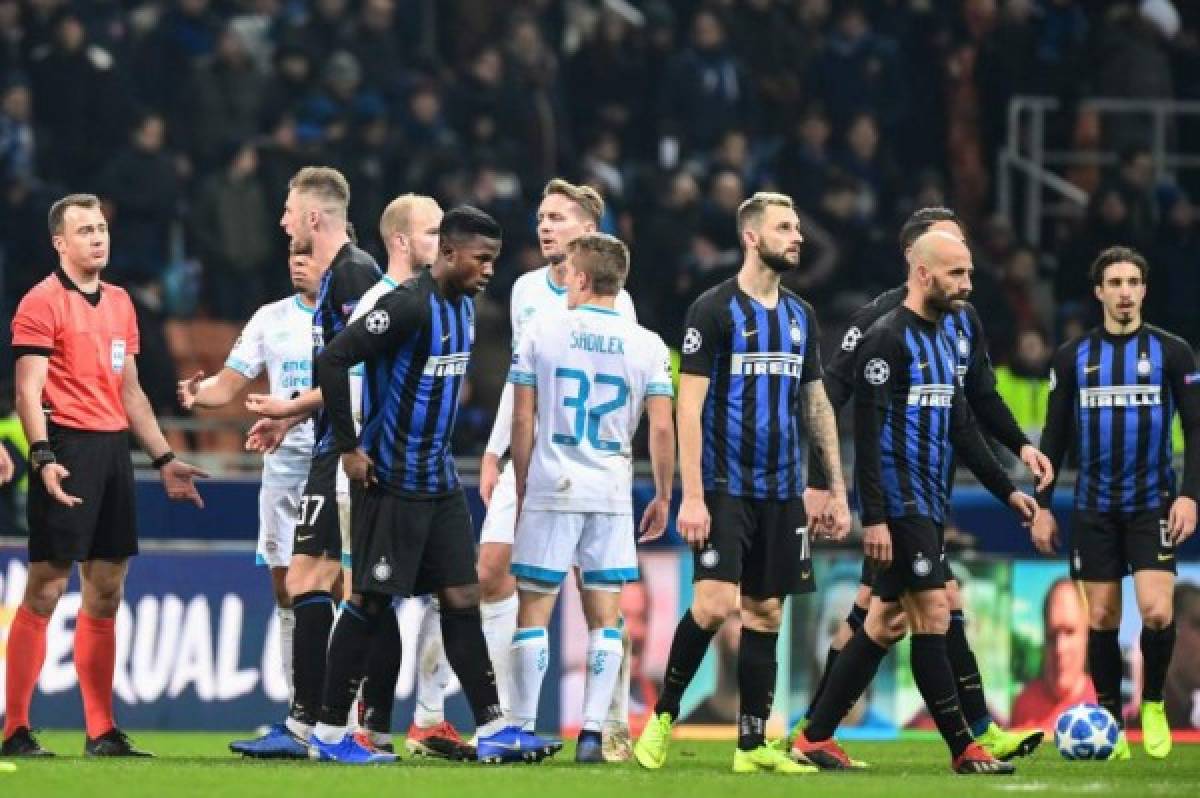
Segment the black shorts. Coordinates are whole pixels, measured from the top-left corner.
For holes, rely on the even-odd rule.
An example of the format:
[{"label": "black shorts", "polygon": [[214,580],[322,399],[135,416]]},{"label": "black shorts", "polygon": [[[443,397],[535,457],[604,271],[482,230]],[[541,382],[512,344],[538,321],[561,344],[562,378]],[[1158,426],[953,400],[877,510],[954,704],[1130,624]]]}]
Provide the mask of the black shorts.
[{"label": "black shorts", "polygon": [[29,555],[31,561],[67,562],[100,559],[123,559],[138,554],[134,475],[127,432],[88,432],[51,425],[48,438],[58,460],[71,474],[63,482],[64,491],[83,500],[82,504],[68,508],[48,496],[39,473],[30,473],[27,515],[30,532]]},{"label": "black shorts", "polygon": [[807,521],[802,498],[784,500],[744,498],[714,492],[706,494],[705,499],[711,518],[710,536],[705,548],[694,554],[694,581],[713,580],[739,584],[743,595],[757,599],[773,598],[814,592],[815,586]]},{"label": "black shorts", "polygon": [[337,499],[337,473],[341,455],[335,452],[318,455],[312,459],[308,476],[300,502],[300,513],[294,532],[293,554],[340,559],[342,549]]},{"label": "black shorts", "polygon": [[374,486],[356,496],[353,517],[353,586],[356,593],[371,592],[402,596],[425,595],[445,588],[477,583],[475,534],[464,492],[460,489],[444,496],[433,498],[408,498],[396,496]]},{"label": "black shorts", "polygon": [[1072,578],[1085,581],[1120,581],[1125,575],[1141,570],[1158,570],[1176,573],[1176,556],[1167,529],[1166,507],[1134,514],[1108,513],[1076,509],[1072,517],[1070,544],[1070,569]]},{"label": "black shorts", "polygon": [[[861,566],[860,584],[870,587],[874,585],[875,571],[870,562],[865,557]],[[962,581],[958,575],[954,572],[950,563],[943,549],[942,563],[943,561],[944,574],[946,582],[955,581],[961,585]]]},{"label": "black shorts", "polygon": [[873,585],[873,593],[884,601],[891,602],[897,600],[902,593],[923,591],[944,588],[947,578],[944,544],[944,527],[925,516],[906,516],[886,520],[892,539],[893,557],[889,567],[877,571]]}]

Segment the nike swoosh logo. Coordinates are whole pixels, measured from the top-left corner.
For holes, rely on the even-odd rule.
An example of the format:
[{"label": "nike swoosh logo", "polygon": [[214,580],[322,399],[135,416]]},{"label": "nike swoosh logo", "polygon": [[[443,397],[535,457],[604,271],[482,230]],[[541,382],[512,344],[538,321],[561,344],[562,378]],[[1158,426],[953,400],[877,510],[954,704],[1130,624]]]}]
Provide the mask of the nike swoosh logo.
[{"label": "nike swoosh logo", "polygon": [[521,746],[520,742],[508,743],[510,744],[501,743],[495,742],[497,743],[488,743],[491,745],[508,750],[520,750]]},{"label": "nike swoosh logo", "polygon": [[312,534],[305,536],[296,536],[296,542],[303,542],[312,539],[316,534]]},{"label": "nike swoosh logo", "polygon": [[754,330],[744,330],[740,332],[745,339],[756,334],[757,330],[753,329]]},{"label": "nike swoosh logo", "polygon": [[441,339],[443,343],[448,342],[451,336],[452,335],[448,334],[447,334],[441,337]]},{"label": "nike swoosh logo", "polygon": [[1092,373],[1099,370],[1101,368],[1099,364],[1094,366],[1084,366],[1084,373]]},{"label": "nike swoosh logo", "polygon": [[917,364],[917,368],[920,369],[924,369],[928,364],[928,362],[921,362]]},{"label": "nike swoosh logo", "polygon": [[1157,557],[1158,561],[1163,562],[1168,561],[1174,558],[1174,554],[1158,554]]}]

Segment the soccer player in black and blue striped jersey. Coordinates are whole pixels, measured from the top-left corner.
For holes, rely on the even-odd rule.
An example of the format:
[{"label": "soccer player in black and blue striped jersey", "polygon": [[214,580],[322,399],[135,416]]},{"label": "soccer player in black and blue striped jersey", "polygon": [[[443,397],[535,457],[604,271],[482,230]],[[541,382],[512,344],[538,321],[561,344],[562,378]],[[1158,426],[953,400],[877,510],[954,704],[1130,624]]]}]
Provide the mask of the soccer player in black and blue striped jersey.
[{"label": "soccer player in black and blue striped jersey", "polygon": [[864,549],[876,572],[870,608],[864,621],[836,661],[807,726],[792,744],[794,757],[830,769],[851,767],[851,760],[832,738],[834,730],[871,680],[888,649],[897,639],[891,619],[903,611],[913,631],[911,652],[913,677],[951,754],[954,772],[979,774],[1012,773],[1012,765],[997,760],[977,744],[962,712],[947,648],[950,612],[946,586],[944,535],[951,464],[958,455],[990,491],[1030,523],[1038,510],[1033,498],[1016,490],[972,423],[956,370],[955,343],[941,324],[946,313],[954,312],[970,293],[972,265],[969,250],[957,235],[931,230],[916,241],[910,254],[908,288],[903,304],[883,316],[866,332],[858,349],[855,401],[856,483],[862,507]]},{"label": "soccer player in black and blue striped jersey", "polygon": [[[1142,321],[1142,306],[1147,290],[1148,263],[1140,253],[1122,246],[1103,251],[1091,265],[1090,276],[1103,310],[1103,324],[1062,346],[1053,360],[1052,387],[1042,445],[1056,467],[1070,447],[1079,465],[1069,546],[1072,577],[1082,582],[1089,614],[1088,663],[1099,702],[1123,725],[1121,688],[1122,662],[1117,633],[1121,618],[1121,579],[1131,572],[1143,626],[1139,643],[1144,661],[1141,718],[1144,748],[1152,758],[1166,758],[1173,745],[1163,703],[1163,688],[1174,645],[1175,548],[1195,532],[1200,491],[1200,374],[1193,351],[1183,339]],[[1184,474],[1179,493],[1172,463],[1171,425],[1177,409],[1182,417],[1185,439]],[[1045,555],[1054,553],[1058,532],[1053,515],[1043,511],[1034,527],[1034,543]],[[1112,757],[1129,760],[1130,750],[1123,732]],[[1040,505],[1049,509],[1054,487],[1053,483],[1038,494]]]},{"label": "soccer player in black and blue striped jersey", "polygon": [[[1019,458],[1038,479],[1038,486],[1043,488],[1053,474],[1046,456],[1030,443],[997,391],[982,322],[972,303],[964,301],[942,316],[941,325],[953,343],[957,375],[969,407],[987,432]],[[955,673],[963,713],[980,745],[1002,761],[1034,752],[1044,736],[1041,730],[1010,731],[1001,728],[991,717],[977,660],[968,640],[963,595],[958,578],[947,563],[946,574],[951,617],[947,640],[948,653]],[[835,410],[839,410],[853,398],[856,375],[856,354],[863,335],[876,321],[902,304],[909,290],[905,283],[878,296],[853,314],[840,346],[824,369],[826,391]],[[864,559],[861,583],[852,608],[832,639],[823,672],[806,713],[793,731],[793,737],[803,730],[841,650],[868,613],[874,574]],[[929,206],[915,211],[904,224],[898,237],[906,260],[910,258],[915,241],[933,229],[966,241],[962,225],[953,209]],[[805,502],[809,506],[819,506],[828,500],[828,485],[819,461],[810,456]],[[903,635],[903,627],[894,633]]]},{"label": "soccer player in black and blue striped jersey", "polygon": [[[785,752],[765,743],[765,724],[770,713],[777,668],[776,647],[785,595],[813,592],[810,539],[814,536],[844,537],[850,522],[842,476],[835,417],[822,384],[817,320],[810,305],[779,284],[782,274],[797,267],[803,235],[790,197],[761,191],[744,202],[737,213],[738,231],[745,253],[739,274],[699,296],[687,313],[677,413],[680,467],[683,495],[676,526],[695,551],[693,602],[676,627],[661,696],[633,752],[640,765],[654,770],[665,765],[672,726],[680,713],[680,700],[701,662],[713,635],[730,614],[739,608],[743,624],[738,655],[739,723],[733,772],[806,773],[815,769],[789,761]],[[807,518],[803,502],[802,427],[809,445],[817,449],[835,490],[814,519]]]},{"label": "soccer player in black and blue striped jersey", "polygon": [[[367,751],[346,732],[349,711],[363,677],[363,664],[373,632],[397,596],[438,595],[445,651],[474,712],[478,736],[477,757],[484,762],[540,760],[561,746],[505,724],[481,627],[473,526],[450,446],[459,397],[475,336],[475,310],[472,297],[486,286],[501,246],[501,229],[492,217],[472,207],[459,207],[446,212],[439,228],[438,258],[428,270],[380,298],[373,309],[346,328],[317,358],[317,376],[333,431],[334,443],[353,486],[353,593],[344,605],[331,638],[323,703],[318,724],[309,740],[320,759],[359,764],[394,760],[394,756]],[[348,368],[362,362],[365,376],[361,440],[355,429]]]}]

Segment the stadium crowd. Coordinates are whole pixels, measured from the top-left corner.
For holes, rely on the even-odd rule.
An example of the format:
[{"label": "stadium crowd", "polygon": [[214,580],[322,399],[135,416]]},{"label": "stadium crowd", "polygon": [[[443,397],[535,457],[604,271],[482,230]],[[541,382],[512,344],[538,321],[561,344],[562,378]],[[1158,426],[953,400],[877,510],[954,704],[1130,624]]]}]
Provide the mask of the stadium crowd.
[{"label": "stadium crowd", "polygon": [[[915,207],[953,206],[970,228],[977,269],[975,292],[1002,383],[1039,396],[1053,346],[1092,313],[1085,266],[1106,245],[1129,244],[1149,253],[1158,303],[1146,315],[1195,342],[1200,339],[1199,235],[1191,200],[1200,186],[1184,171],[1172,182],[1157,181],[1146,125],[1104,126],[1093,145],[1122,153],[1113,169],[1083,176],[1090,203],[1047,226],[1040,248],[1030,247],[994,207],[995,155],[1005,140],[1008,99],[1019,94],[1051,95],[1070,105],[1085,97],[1200,99],[1200,6],[1163,0],[214,0],[0,0],[0,246],[5,316],[53,261],[43,224],[49,202],[68,191],[93,191],[103,198],[115,232],[109,279],[131,289],[143,328],[160,329],[167,318],[210,318],[242,323],[259,304],[287,294],[286,241],[277,224],[287,180],[301,165],[323,163],[342,169],[352,186],[351,218],[364,249],[381,256],[378,223],[383,206],[404,190],[430,194],[447,207],[466,201],[491,213],[505,228],[505,249],[490,289],[494,348],[506,349],[507,292],[520,273],[541,265],[532,217],[544,182],[560,173],[594,186],[608,202],[602,227],[628,242],[634,259],[629,288],[643,322],[677,347],[684,310],[702,291],[735,273],[741,259],[733,216],[740,202],[756,190],[775,189],[795,197],[807,240],[803,268],[788,281],[819,310],[827,344],[836,346],[848,311],[903,279],[894,248],[897,226]],[[142,379],[159,412],[172,412],[176,368],[163,336],[149,334]],[[502,374],[478,379],[458,436],[466,452],[483,447]],[[1086,125],[1071,113],[1047,132],[1056,147],[1081,146]],[[1172,140],[1189,139],[1182,124]]]}]

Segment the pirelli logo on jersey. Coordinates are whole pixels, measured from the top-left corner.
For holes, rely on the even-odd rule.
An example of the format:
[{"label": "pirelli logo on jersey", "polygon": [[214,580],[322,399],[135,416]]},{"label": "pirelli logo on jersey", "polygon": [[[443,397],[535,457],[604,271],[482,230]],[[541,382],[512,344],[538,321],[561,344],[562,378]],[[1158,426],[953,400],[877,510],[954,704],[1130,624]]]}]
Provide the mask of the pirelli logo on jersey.
[{"label": "pirelli logo on jersey", "polygon": [[800,378],[803,371],[804,356],[800,354],[772,352],[773,353],[739,353],[731,355],[731,373],[735,375],[748,376],[784,376],[796,378]]},{"label": "pirelli logo on jersey", "polygon": [[436,356],[429,356],[423,371],[424,376],[441,378],[462,376],[466,375],[470,354],[465,352],[450,355]]},{"label": "pirelli logo on jersey", "polygon": [[928,385],[919,385],[910,387],[907,399],[908,406],[925,407],[935,407],[946,408],[951,407],[954,393],[954,386],[946,384],[932,384]]},{"label": "pirelli logo on jersey", "polygon": [[1152,406],[1162,405],[1162,385],[1124,385],[1122,386],[1111,386],[1093,387],[1080,389],[1080,406],[1084,408],[1145,407]]}]

